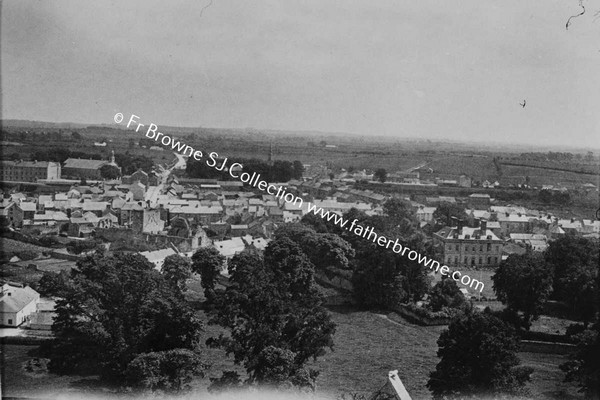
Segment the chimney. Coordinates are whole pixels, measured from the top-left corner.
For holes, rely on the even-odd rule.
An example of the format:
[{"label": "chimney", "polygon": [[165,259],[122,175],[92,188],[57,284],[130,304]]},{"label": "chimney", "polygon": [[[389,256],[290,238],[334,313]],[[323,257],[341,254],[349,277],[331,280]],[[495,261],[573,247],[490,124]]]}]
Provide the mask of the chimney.
[{"label": "chimney", "polygon": [[459,235],[462,234],[463,227],[464,225],[464,221],[461,219],[457,219],[457,231]]},{"label": "chimney", "polygon": [[483,219],[481,219],[480,222],[480,229],[482,233],[482,235],[485,235],[487,231],[487,221]]}]

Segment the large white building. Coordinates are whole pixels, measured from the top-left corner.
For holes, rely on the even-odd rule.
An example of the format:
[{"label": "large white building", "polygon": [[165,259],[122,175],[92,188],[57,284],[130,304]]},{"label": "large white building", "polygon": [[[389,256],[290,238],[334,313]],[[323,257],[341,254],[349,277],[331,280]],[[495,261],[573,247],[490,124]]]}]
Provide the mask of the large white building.
[{"label": "large white building", "polygon": [[10,285],[8,283],[1,286],[0,302],[1,326],[7,326],[16,327],[27,321],[30,315],[36,312],[37,306],[36,306],[40,299],[40,294],[28,286],[24,288]]}]

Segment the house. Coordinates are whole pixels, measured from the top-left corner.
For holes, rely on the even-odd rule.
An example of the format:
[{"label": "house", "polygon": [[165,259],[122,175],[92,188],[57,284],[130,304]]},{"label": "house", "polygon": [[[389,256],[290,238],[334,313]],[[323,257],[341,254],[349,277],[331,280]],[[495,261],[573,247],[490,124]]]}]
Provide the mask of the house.
[{"label": "house", "polygon": [[418,221],[425,222],[429,222],[433,221],[433,213],[435,212],[436,208],[437,207],[430,207],[420,206],[416,211],[416,216]]},{"label": "house", "polygon": [[[219,252],[223,256],[228,260],[232,258],[234,255],[244,251],[246,246],[244,242],[241,237],[235,237],[229,240],[217,241],[214,242],[214,246]],[[228,270],[226,261],[222,267],[221,274],[227,276],[228,276]]]},{"label": "house", "polygon": [[10,226],[18,227],[22,226],[23,216],[23,212],[19,208],[15,202],[8,198],[4,198],[0,203],[0,219],[3,219]]},{"label": "house", "polygon": [[28,321],[28,328],[34,330],[43,330],[47,331],[51,330],[53,322],[57,314],[54,312],[56,304],[54,300],[42,300],[37,303],[37,307],[36,312],[31,314]]},{"label": "house", "polygon": [[501,214],[500,213],[497,215],[497,219],[500,224],[501,228],[501,233],[503,236],[507,236],[512,233],[525,233],[529,232],[530,228],[530,219],[526,215],[520,214],[511,214],[507,213]]},{"label": "house", "polygon": [[101,174],[100,169],[109,162],[105,160],[79,159],[70,158],[64,162],[62,169],[62,173],[65,177],[80,178],[101,179]]},{"label": "house", "polygon": [[19,211],[22,215],[22,220],[33,220],[35,214],[37,209],[35,203],[29,202],[22,202],[24,201],[17,203],[17,206],[20,211]]},{"label": "house", "polygon": [[16,327],[27,321],[30,315],[36,311],[36,305],[40,298],[40,294],[30,287],[18,287],[6,283],[1,287],[0,300],[0,306],[1,322],[2,326]]},{"label": "house", "polygon": [[5,182],[13,181],[18,182],[35,182],[39,179],[48,180],[57,180],[61,178],[61,168],[60,164],[55,162],[25,161],[20,160],[16,161],[3,161],[0,161],[0,181]]},{"label": "house", "polygon": [[164,249],[153,251],[149,251],[141,252],[140,254],[145,257],[148,261],[154,265],[154,268],[160,272],[165,259],[171,255],[177,254],[175,250],[171,248]]},{"label": "house", "polygon": [[476,267],[480,268],[485,267],[489,268],[498,266],[501,260],[503,245],[503,241],[494,234],[491,230],[487,228],[487,221],[482,220],[479,228],[463,227],[460,221],[458,227],[446,227],[437,232],[433,236],[434,244],[442,248],[443,254],[443,262],[447,265],[457,268],[464,267]]},{"label": "house", "polygon": [[465,187],[470,188],[472,185],[472,178],[464,174],[463,174],[459,176],[458,182],[458,186],[461,187]]},{"label": "house", "polygon": [[248,225],[246,224],[241,224],[237,225],[231,225],[231,236],[240,237],[246,235],[248,231]]}]

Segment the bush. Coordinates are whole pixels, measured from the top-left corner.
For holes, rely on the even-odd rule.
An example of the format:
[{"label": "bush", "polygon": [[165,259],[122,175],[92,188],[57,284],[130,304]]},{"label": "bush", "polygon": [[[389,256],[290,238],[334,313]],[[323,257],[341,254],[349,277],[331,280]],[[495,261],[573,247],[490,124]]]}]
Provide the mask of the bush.
[{"label": "bush", "polygon": [[39,238],[38,240],[40,244],[41,245],[45,247],[54,247],[54,248],[62,246],[61,242],[58,240],[56,236],[48,235]]},{"label": "bush", "polygon": [[24,250],[17,252],[15,255],[24,261],[27,261],[35,259],[40,255],[36,252],[31,250]]},{"label": "bush", "polygon": [[100,242],[92,239],[93,240],[82,240],[84,241],[74,240],[67,244],[66,248],[69,253],[76,254],[80,254],[84,252],[94,251],[92,250],[100,249]]}]

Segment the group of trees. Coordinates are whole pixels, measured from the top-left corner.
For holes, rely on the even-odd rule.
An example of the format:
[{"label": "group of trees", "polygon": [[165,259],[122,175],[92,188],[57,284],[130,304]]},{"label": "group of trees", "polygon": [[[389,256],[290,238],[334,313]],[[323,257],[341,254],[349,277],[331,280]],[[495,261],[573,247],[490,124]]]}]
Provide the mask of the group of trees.
[{"label": "group of trees", "polygon": [[577,353],[573,355],[572,360],[560,366],[566,373],[566,380],[579,382],[580,388],[591,398],[600,397],[600,321],[599,315],[600,307],[600,280],[599,249],[596,241],[572,235],[567,235],[552,242],[543,255],[531,252],[521,255],[510,255],[507,260],[503,261],[493,277],[494,287],[499,299],[508,306],[504,313],[504,319],[518,329],[529,329],[531,322],[538,318],[546,301],[552,299],[560,301],[567,305],[572,318],[583,322],[578,328],[580,333],[572,337],[578,344]]},{"label": "group of trees", "polygon": [[[142,389],[178,391],[186,387],[194,377],[201,376],[206,365],[198,351],[201,323],[184,298],[180,283],[181,275],[168,272],[180,269],[182,261],[176,257],[166,260],[164,268],[168,273],[162,274],[155,270],[153,265],[139,254],[122,254],[109,256],[97,253],[79,261],[69,275],[49,276],[39,283],[45,293],[60,296],[56,308],[57,315],[52,328],[56,338],[46,350],[51,360],[50,367],[52,371],[62,373],[98,374],[108,383]],[[170,263],[178,264],[171,268]]]},{"label": "group of trees", "polygon": [[597,278],[599,273],[598,246],[593,240],[572,235],[567,235],[550,243],[548,249],[543,253],[528,252],[522,255],[513,254],[503,261],[492,278],[495,291],[498,297],[510,310],[522,313],[523,326],[528,327],[541,313],[544,303],[549,299],[561,301],[567,305],[571,313],[571,317],[582,321],[586,327],[595,319],[600,307],[597,298],[599,290],[597,282]]},{"label": "group of trees", "polygon": [[208,249],[194,255],[194,263],[198,265],[202,278],[202,286],[210,295],[212,306],[209,310],[210,323],[219,325],[227,329],[228,333],[208,340],[208,345],[225,349],[226,353],[233,355],[235,363],[244,367],[247,375],[244,380],[236,371],[224,371],[221,377],[212,380],[211,391],[245,385],[255,385],[279,387],[313,388],[319,371],[306,366],[307,362],[324,354],[326,348],[332,348],[335,325],[331,320],[329,313],[322,307],[322,298],[314,282],[315,266],[302,247],[283,234],[270,243],[263,254],[255,250],[247,250],[234,256],[228,265],[230,276],[227,288],[215,289],[215,271],[218,260],[212,255],[209,260],[201,258],[203,254],[211,255]]},{"label": "group of trees", "polygon": [[[317,232],[335,234],[348,243],[354,251],[354,255],[348,262],[355,300],[362,306],[376,308],[392,308],[400,303],[419,300],[429,291],[430,281],[426,270],[418,262],[386,249],[351,231],[308,213],[300,222],[311,227]],[[389,238],[396,238],[404,245],[424,255],[433,256],[433,246],[419,230],[416,216],[409,203],[398,199],[390,199],[384,205],[384,216],[369,216],[355,209],[351,209],[343,215],[344,220],[355,221],[355,227],[359,226],[363,229],[371,227],[377,235]]]},{"label": "group of trees", "polygon": [[[304,165],[299,161],[288,161],[278,160],[274,161],[272,167],[265,161],[258,159],[236,159],[236,161],[228,160],[228,167],[235,162],[239,163],[243,165],[243,171],[251,174],[255,172],[261,176],[261,179],[271,182],[286,182],[292,179],[301,179],[304,171]],[[190,159],[187,163],[186,170],[186,174],[192,178],[196,178],[226,180],[235,180],[229,173],[226,168],[220,171],[213,167],[208,166],[205,160],[198,161]],[[220,167],[221,163],[217,163],[216,167]]]},{"label": "group of trees", "polygon": [[519,157],[519,159],[531,160],[540,161],[551,161],[566,162],[570,162],[574,160],[584,160],[591,163],[594,159],[594,154],[592,151],[588,151],[585,155],[579,153],[573,154],[568,152],[564,152],[530,153],[522,153]]},{"label": "group of trees", "polygon": [[519,339],[513,327],[490,313],[467,310],[466,314],[454,320],[440,336],[438,343],[438,356],[441,360],[431,374],[427,385],[435,399],[492,398],[496,395],[524,394],[524,384],[531,379],[532,368],[519,366],[520,362],[517,356],[519,345]]},{"label": "group of trees", "polygon": [[538,192],[538,200],[543,203],[548,204],[553,204],[566,205],[571,202],[571,195],[567,192],[556,191],[543,189]]}]

